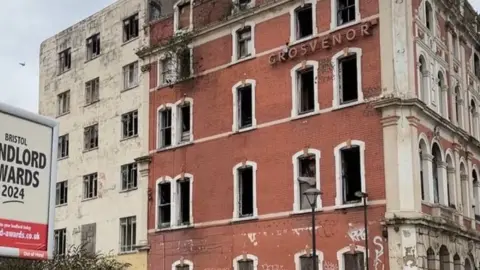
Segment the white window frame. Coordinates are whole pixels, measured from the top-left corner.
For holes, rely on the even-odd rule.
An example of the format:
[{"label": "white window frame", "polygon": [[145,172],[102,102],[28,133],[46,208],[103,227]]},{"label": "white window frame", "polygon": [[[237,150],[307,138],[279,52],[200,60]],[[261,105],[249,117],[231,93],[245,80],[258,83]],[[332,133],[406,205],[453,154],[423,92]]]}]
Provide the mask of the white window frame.
[{"label": "white window frame", "polygon": [[[174,146],[175,138],[175,130],[176,120],[175,122],[176,107],[174,104],[168,103],[167,104],[163,104],[158,107],[157,110],[157,121],[156,137],[157,135],[156,142],[156,149],[164,149],[169,148]],[[161,147],[161,137],[160,130],[162,122],[161,121],[160,113],[166,109],[170,109],[171,111],[171,141],[171,146]]]},{"label": "white window frame", "polygon": [[[243,61],[249,59],[254,58],[256,54],[255,45],[255,23],[253,22],[247,22],[247,23],[239,25],[232,29],[232,53],[231,62],[233,63],[239,61]],[[238,38],[237,31],[241,30],[245,27],[250,27],[251,37],[251,49],[250,56],[238,59]]]},{"label": "white window frame", "polygon": [[157,65],[157,87],[162,87],[170,84],[164,83],[163,80],[163,66],[162,62],[169,59],[172,63],[171,65],[175,68],[174,69],[173,74],[170,74],[168,79],[172,80],[171,81],[170,85],[171,84],[175,83],[177,79],[177,60],[175,56],[173,55],[168,55],[164,52],[159,58]]},{"label": "white window frame", "polygon": [[[438,89],[438,107],[438,111],[437,112],[446,119],[449,117],[448,102],[449,95],[448,90],[449,85],[448,83],[448,79],[446,76],[446,70],[441,67],[439,67],[436,73],[436,85]],[[439,80],[438,76],[440,72],[443,79],[443,82],[442,80],[444,90],[437,84],[439,84]]]},{"label": "white window frame", "polygon": [[[256,111],[256,80],[252,79],[247,79],[242,81],[237,82],[232,88],[233,106],[233,118],[232,131],[234,132],[245,131],[257,128]],[[239,127],[239,117],[238,112],[239,108],[238,99],[238,89],[247,85],[251,85],[252,97],[252,124],[250,127],[242,128]]]},{"label": "white window frame", "polygon": [[[54,255],[56,254],[62,256],[63,256],[67,255],[69,250],[68,245],[68,238],[69,238],[67,229],[66,227],[64,228],[54,229]],[[63,239],[58,239],[55,234],[56,234],[57,230],[58,232],[63,231],[64,231],[65,242],[64,243],[65,250],[60,255],[58,252],[58,244],[59,244],[57,240],[61,241],[61,243]]]},{"label": "white window frame", "polygon": [[[315,0],[306,0],[299,5],[294,5],[290,10],[289,12],[290,16],[290,40],[289,45],[292,46],[312,38],[316,36],[318,34],[317,19],[317,14],[316,9],[317,1]],[[312,6],[312,35],[297,40],[296,37],[296,29],[297,25],[296,14],[295,10],[300,7],[302,7],[306,4],[311,4]]]},{"label": "white window frame", "polygon": [[[316,188],[320,190],[321,189],[320,172],[320,167],[321,151],[317,149],[309,148],[297,152],[292,156],[293,172],[294,201],[293,206],[293,211],[296,213],[310,212],[312,209],[301,209],[300,202],[301,202],[299,193],[300,189],[298,178],[299,176],[299,165],[298,160],[304,155],[315,155],[315,163],[316,169],[315,173],[316,179]],[[322,208],[322,199],[320,194],[317,198],[316,207],[315,211],[320,211]]]},{"label": "white window frame", "polygon": [[[351,251],[351,247],[349,246],[347,246],[337,251],[337,255],[338,267],[339,270],[350,270],[345,268],[343,257],[343,254],[348,253]],[[357,245],[355,245],[355,251],[364,253],[364,264],[366,265],[367,262],[366,261],[367,254],[366,253],[365,247]]]},{"label": "white window frame", "polygon": [[[185,98],[178,100],[174,105],[175,112],[172,111],[172,130],[173,132],[173,128],[178,129],[176,128],[181,128],[181,118],[180,108],[186,103],[188,103],[190,107],[190,135],[189,133],[190,138],[189,141],[181,141],[181,130],[175,130],[175,140],[172,140],[172,145],[177,145],[189,143],[193,142],[194,139],[193,134],[193,103],[194,105],[193,99],[189,97],[185,97]],[[174,121],[175,123],[174,125],[173,123]]]},{"label": "white window frame", "polygon": [[[353,47],[349,48],[342,49],[335,54],[332,58],[331,62],[333,69],[334,74],[333,75],[334,79],[333,80],[333,103],[332,105],[333,109],[338,109],[356,105],[364,102],[364,99],[362,85],[362,48]],[[351,54],[356,54],[357,76],[357,91],[358,101],[352,102],[345,104],[340,104],[340,95],[339,86],[340,82],[339,69],[339,60],[344,57],[347,56],[346,53]]]},{"label": "white window frame", "polygon": [[238,262],[244,259],[245,258],[253,261],[253,270],[258,270],[258,257],[254,255],[250,254],[243,254],[245,255],[240,255],[234,258],[233,261],[233,270],[238,270]]},{"label": "white window frame", "polygon": [[[319,101],[318,77],[318,69],[319,65],[318,61],[311,60],[307,60],[299,63],[292,68],[290,72],[291,78],[292,103],[291,118],[301,117],[305,117],[317,113],[320,109]],[[299,114],[299,95],[300,97],[299,89],[299,85],[297,72],[309,67],[313,67],[314,77],[314,110],[315,111],[303,114]]]},{"label": "white window frame", "polygon": [[[119,218],[119,227],[120,235],[119,233],[120,242],[119,240],[120,244],[119,247],[120,253],[131,253],[136,251],[135,247],[138,241],[138,221],[137,216],[133,215],[135,216],[128,216]],[[136,241],[130,246],[121,244],[128,242],[127,238],[126,234],[124,239],[123,231],[125,225],[125,229],[127,232],[129,228],[131,230],[130,231],[134,233],[134,237]],[[135,230],[132,230],[133,224],[135,224]],[[126,249],[129,248],[129,250],[123,250],[121,249]],[[130,224],[130,227],[128,227],[128,224]],[[132,237],[133,239],[133,235],[131,235]]]},{"label": "white window frame", "polygon": [[[307,253],[306,249],[302,251],[298,252],[294,255],[295,265],[295,270],[301,270],[301,264],[300,257],[304,255],[309,255],[313,256],[313,253]],[[323,270],[323,266],[324,256],[323,252],[319,250],[316,250],[316,255],[318,258],[318,264],[317,269],[319,270]]]},{"label": "white window frame", "polygon": [[[244,163],[242,162],[235,165],[232,170],[234,183],[233,196],[234,211],[233,212],[233,220],[238,220],[253,219],[258,217],[257,196],[257,163],[252,161],[247,161]],[[253,175],[252,181],[253,189],[253,215],[248,217],[240,217],[238,201],[239,199],[239,195],[238,191],[239,187],[239,177],[238,170],[245,167],[252,167]]]},{"label": "white window frame", "polygon": [[172,265],[172,269],[171,267],[172,270],[176,270],[176,267],[179,266],[183,265],[187,265],[189,266],[189,270],[193,270],[194,269],[193,266],[194,266],[192,261],[186,259],[176,260]]},{"label": "white window frame", "polygon": [[[174,13],[174,20],[173,24],[174,30],[174,34],[180,32],[187,32],[192,30],[193,28],[193,0],[180,0],[176,2],[173,7]],[[178,29],[179,25],[179,10],[178,6],[181,4],[183,4],[187,3],[188,2],[190,6],[189,23],[189,27],[186,29]]]},{"label": "white window frame", "polygon": [[[334,148],[335,165],[336,185],[336,192],[335,203],[336,207],[340,208],[355,207],[363,205],[363,200],[367,200],[368,203],[368,198],[363,198],[357,203],[343,204],[343,182],[342,173],[341,150],[346,147],[348,142],[343,142]],[[365,172],[365,142],[358,140],[351,140],[350,143],[351,146],[359,146],[360,154],[361,181],[361,191],[366,193]]]},{"label": "white window frame", "polygon": [[173,193],[173,190],[175,183],[171,177],[167,176],[164,176],[157,179],[155,187],[155,230],[164,229],[164,228],[159,228],[158,217],[159,219],[159,212],[158,210],[159,206],[158,201],[159,203],[159,185],[165,183],[169,182],[171,186],[170,187],[170,193],[171,191],[170,198],[170,226],[165,228],[172,228],[174,226],[175,222],[175,209],[174,205],[175,197],[172,197]]},{"label": "white window frame", "polygon": [[[128,90],[136,87],[139,86],[140,82],[140,74],[139,63],[138,61],[134,61],[122,67],[123,77],[123,91]],[[132,82],[129,81],[130,75],[130,71],[133,73],[134,81]],[[134,69],[130,70],[130,68],[132,65]]]},{"label": "white window frame", "polygon": [[[178,228],[183,227],[188,227],[192,226],[194,222],[193,217],[193,184],[194,178],[192,174],[188,173],[183,173],[185,174],[180,174],[176,176],[173,180],[171,188],[172,207],[171,212],[173,216],[174,214],[175,220],[171,220],[171,225],[173,221],[173,223],[172,227]],[[190,197],[189,204],[189,218],[190,220],[189,225],[179,225],[178,222],[178,217],[180,209],[176,206],[178,205],[179,207],[180,203],[179,200],[178,181],[185,178],[188,178],[190,187],[189,193],[189,199]],[[175,212],[172,211],[174,210]]]},{"label": "white window frame", "polygon": [[359,0],[355,0],[355,20],[351,22],[341,25],[337,25],[338,19],[337,15],[338,15],[337,9],[338,3],[337,5],[338,0],[329,0],[331,1],[330,5],[331,9],[331,20],[330,29],[331,31],[335,31],[349,27],[360,22],[361,20],[361,15],[359,7],[360,6],[359,2],[361,2]]}]

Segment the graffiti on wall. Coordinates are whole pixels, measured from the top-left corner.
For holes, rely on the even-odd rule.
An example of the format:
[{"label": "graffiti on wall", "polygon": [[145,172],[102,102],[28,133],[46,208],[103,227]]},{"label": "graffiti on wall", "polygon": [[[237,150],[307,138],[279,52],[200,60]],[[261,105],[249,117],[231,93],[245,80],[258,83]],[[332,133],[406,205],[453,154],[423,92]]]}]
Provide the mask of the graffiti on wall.
[{"label": "graffiti on wall", "polygon": [[261,266],[262,270],[286,270],[283,265],[273,264],[262,264]]},{"label": "graffiti on wall", "polygon": [[362,228],[353,228],[349,229],[348,234],[348,235],[353,242],[364,241],[365,239],[365,230],[362,226]]},{"label": "graffiti on wall", "polygon": [[382,261],[381,258],[384,253],[383,239],[379,236],[376,236],[373,240],[373,242],[375,246],[375,256],[373,264],[374,269],[377,270],[384,270],[385,266]]},{"label": "graffiti on wall", "polygon": [[335,263],[330,262],[326,261],[325,260],[323,269],[326,270],[338,270],[338,265]]}]

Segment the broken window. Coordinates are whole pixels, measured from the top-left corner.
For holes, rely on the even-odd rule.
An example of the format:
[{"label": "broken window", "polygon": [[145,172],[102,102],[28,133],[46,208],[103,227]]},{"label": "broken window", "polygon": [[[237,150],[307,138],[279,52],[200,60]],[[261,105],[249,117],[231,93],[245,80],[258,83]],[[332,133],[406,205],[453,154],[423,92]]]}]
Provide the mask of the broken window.
[{"label": "broken window", "polygon": [[185,103],[180,105],[178,108],[179,115],[180,133],[179,132],[180,138],[179,142],[189,142],[190,140],[191,126],[191,107],[189,103],[185,102]]},{"label": "broken window", "polygon": [[123,191],[130,190],[136,188],[137,188],[137,164],[135,163],[129,163],[131,164],[126,164],[121,166],[122,184],[122,189]]},{"label": "broken window", "polygon": [[160,148],[167,147],[172,145],[172,112],[170,108],[168,108],[159,112],[160,127],[159,136],[159,146]]},{"label": "broken window", "polygon": [[138,37],[139,33],[139,16],[140,15],[136,14],[128,18],[123,21],[123,41],[126,42],[135,38]]},{"label": "broken window", "polygon": [[305,191],[310,188],[316,188],[316,159],[315,155],[311,154],[312,155],[305,155],[297,159],[299,172],[298,173],[299,177],[298,177],[300,205],[300,210],[306,209],[310,209],[311,207],[310,203],[309,203],[307,198],[304,194]]},{"label": "broken window", "polygon": [[357,66],[357,54],[353,54],[342,58],[338,61],[339,65],[338,71],[339,73],[339,88],[340,104],[345,104],[350,102],[354,102],[358,100],[358,89]]},{"label": "broken window", "polygon": [[94,223],[90,224],[82,225],[81,230],[81,245],[86,253],[95,254],[96,252],[96,223]]},{"label": "broken window", "polygon": [[59,73],[62,73],[67,71],[70,70],[71,66],[71,49],[69,48],[59,53]]},{"label": "broken window", "polygon": [[165,227],[169,227],[170,226],[171,218],[171,186],[170,182],[165,182],[167,183],[162,183],[158,184],[158,227],[160,228]]},{"label": "broken window", "polygon": [[165,59],[161,60],[160,63],[161,69],[160,67],[161,75],[161,83],[162,85],[169,84],[173,83],[175,79],[175,65],[172,58],[170,57],[165,57]]},{"label": "broken window", "polygon": [[244,10],[248,8],[248,6],[251,2],[251,0],[237,0],[233,2],[238,6],[239,11],[240,10]]},{"label": "broken window", "polygon": [[362,180],[361,157],[360,147],[357,145],[352,145],[351,147],[340,149],[341,155],[341,169],[342,175],[343,197],[343,204],[351,203],[355,203],[360,201],[361,199],[356,196],[355,192],[362,190]]},{"label": "broken window", "polygon": [[98,124],[96,124],[85,128],[84,131],[84,149],[85,151],[94,149],[98,147]]},{"label": "broken window", "polygon": [[58,144],[58,157],[59,159],[68,157],[69,153],[69,135],[67,134],[64,135],[59,137]]},{"label": "broken window", "polygon": [[238,192],[239,196],[238,197],[238,201],[239,217],[246,217],[254,215],[254,183],[253,179],[254,175],[253,167],[249,166],[245,166],[245,167],[238,169],[237,174],[238,172],[238,188],[239,188]]},{"label": "broken window", "polygon": [[[311,270],[315,269],[312,267],[315,265],[313,261],[313,256],[311,255],[304,255],[300,256],[300,270]],[[316,257],[317,264],[318,266],[318,254]],[[347,269],[349,268],[344,268]]]},{"label": "broken window", "polygon": [[240,260],[236,263],[238,263],[238,270],[254,270],[254,264],[253,260],[249,259],[242,259],[244,260]]},{"label": "broken window", "polygon": [[190,223],[190,199],[191,201],[190,194],[190,179],[188,178],[184,178],[177,181],[178,197],[179,207],[177,220],[178,218],[178,225],[189,225]]},{"label": "broken window", "polygon": [[86,86],[85,95],[85,101],[86,105],[88,105],[98,101],[99,99],[99,77],[96,78],[91,80],[87,82],[86,81],[85,88]]},{"label": "broken window", "polygon": [[354,252],[353,254],[351,253],[347,253],[343,254],[343,257],[345,269],[354,270],[361,270],[365,269],[364,266],[364,253],[362,252]]},{"label": "broken window", "polygon": [[310,4],[304,4],[304,5],[300,7],[295,10],[296,26],[296,38],[297,40],[313,35],[313,12],[312,5]]},{"label": "broken window", "polygon": [[150,0],[149,3],[149,20],[152,21],[156,20],[160,18],[162,14],[161,3],[161,1],[157,0]]},{"label": "broken window", "polygon": [[97,179],[98,177],[97,173],[94,173],[83,176],[83,199],[89,199],[97,197],[97,191],[98,193],[97,187],[98,183]]},{"label": "broken window", "polygon": [[87,60],[91,60],[98,56],[100,53],[100,34],[95,34],[88,38],[86,42],[87,44]]},{"label": "broken window", "polygon": [[350,22],[352,22],[356,20],[356,12],[355,1],[357,0],[337,0],[337,26],[340,26]]},{"label": "broken window", "polygon": [[66,229],[59,229],[54,231],[55,242],[54,245],[54,254],[57,255],[65,255],[66,253]]},{"label": "broken window", "polygon": [[190,77],[191,75],[191,56],[190,49],[187,48],[182,50],[177,53],[178,73],[180,79],[185,79]]},{"label": "broken window", "polygon": [[245,58],[246,57],[251,56],[252,52],[252,39],[251,35],[252,35],[251,31],[252,31],[250,26],[246,26],[236,32],[237,38],[237,59]]},{"label": "broken window", "polygon": [[189,28],[190,24],[190,10],[191,8],[190,3],[189,1],[178,5],[178,30],[183,30],[181,29]]},{"label": "broken window", "polygon": [[120,221],[120,230],[121,234],[120,245],[120,251],[122,252],[126,252],[134,250],[134,247],[136,243],[136,218],[137,217],[133,216],[131,217],[121,218]]},{"label": "broken window", "polygon": [[132,137],[138,135],[138,112],[136,111],[131,111],[133,112],[126,113],[121,116],[122,128],[122,137],[123,139]]},{"label": "broken window", "polygon": [[138,61],[134,61],[136,62],[130,64],[123,67],[124,89],[129,89],[138,86],[139,82],[138,78],[139,78],[138,70],[139,71],[138,65]]},{"label": "broken window", "polygon": [[56,206],[63,205],[67,204],[68,200],[68,183],[67,181],[64,181],[56,183],[56,196],[55,198]]},{"label": "broken window", "polygon": [[237,99],[238,105],[238,128],[240,129],[250,127],[252,126],[253,112],[253,100],[252,85],[241,86],[237,91],[238,95]]},{"label": "broken window", "polygon": [[315,93],[314,84],[315,77],[314,76],[314,71],[313,67],[307,67],[297,72],[297,84],[299,101],[298,108],[298,114],[302,114],[314,111],[315,108],[314,103],[314,97]]},{"label": "broken window", "polygon": [[66,114],[70,112],[70,92],[69,90],[62,93],[57,96],[58,105],[57,110],[57,115],[60,116]]}]

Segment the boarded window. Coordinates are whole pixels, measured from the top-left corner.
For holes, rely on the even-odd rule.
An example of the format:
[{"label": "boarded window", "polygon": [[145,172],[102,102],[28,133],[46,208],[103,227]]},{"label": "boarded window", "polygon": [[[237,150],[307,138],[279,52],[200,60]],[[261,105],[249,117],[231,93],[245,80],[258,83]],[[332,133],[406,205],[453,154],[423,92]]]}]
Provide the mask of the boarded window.
[{"label": "boarded window", "polygon": [[81,245],[85,251],[86,252],[91,254],[95,254],[96,252],[96,225],[97,224],[94,223],[90,224],[82,225],[81,230]]}]

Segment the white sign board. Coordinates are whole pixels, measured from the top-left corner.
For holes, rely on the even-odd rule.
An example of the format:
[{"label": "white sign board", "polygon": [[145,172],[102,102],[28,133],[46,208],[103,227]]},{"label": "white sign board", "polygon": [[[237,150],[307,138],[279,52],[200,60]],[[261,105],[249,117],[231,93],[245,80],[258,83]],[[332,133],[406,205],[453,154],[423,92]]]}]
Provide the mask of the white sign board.
[{"label": "white sign board", "polygon": [[58,124],[55,120],[32,113],[0,103],[0,256],[16,257],[34,259],[48,259],[53,257],[54,241],[54,229],[53,225],[54,219],[57,151],[58,137]]}]

